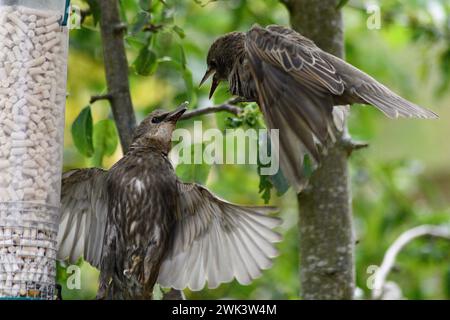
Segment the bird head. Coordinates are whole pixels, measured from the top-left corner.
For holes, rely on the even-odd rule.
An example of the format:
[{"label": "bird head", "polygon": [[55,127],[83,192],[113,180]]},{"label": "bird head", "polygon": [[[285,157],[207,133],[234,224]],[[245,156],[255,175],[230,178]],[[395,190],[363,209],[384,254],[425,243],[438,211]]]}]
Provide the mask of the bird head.
[{"label": "bird head", "polygon": [[153,146],[162,149],[163,152],[168,153],[171,148],[172,133],[176,127],[177,122],[187,109],[187,103],[183,103],[175,110],[171,112],[160,110],[156,110],[154,111],[142,121],[136,129],[134,134],[132,146],[136,147],[143,146]]},{"label": "bird head", "polygon": [[245,33],[241,32],[231,32],[215,40],[209,50],[207,57],[207,70],[200,84],[200,86],[209,78],[213,76],[209,98],[211,98],[220,82],[227,80],[230,73],[236,61],[243,56],[245,41]]}]

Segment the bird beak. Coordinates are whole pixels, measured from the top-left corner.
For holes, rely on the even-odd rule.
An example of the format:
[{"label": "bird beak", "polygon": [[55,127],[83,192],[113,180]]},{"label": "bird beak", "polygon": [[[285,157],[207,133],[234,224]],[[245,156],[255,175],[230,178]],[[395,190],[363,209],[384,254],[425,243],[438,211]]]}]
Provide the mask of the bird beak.
[{"label": "bird beak", "polygon": [[175,110],[167,114],[165,121],[173,122],[177,122],[182,115],[186,112],[188,104],[187,102],[184,102]]},{"label": "bird beak", "polygon": [[214,74],[211,87],[209,95],[209,99],[211,99],[214,93],[218,86],[220,81],[217,76],[216,71],[216,70],[210,67],[209,67],[201,81],[199,86],[202,86],[204,82],[209,79]]},{"label": "bird beak", "polygon": [[216,76],[216,74],[213,76],[212,83],[209,95],[209,99],[211,99],[214,93],[218,86],[220,81]]},{"label": "bird beak", "polygon": [[215,70],[210,67],[209,67],[206,72],[201,81],[199,85],[200,88],[207,79],[208,81],[209,77],[211,77],[215,72]]}]

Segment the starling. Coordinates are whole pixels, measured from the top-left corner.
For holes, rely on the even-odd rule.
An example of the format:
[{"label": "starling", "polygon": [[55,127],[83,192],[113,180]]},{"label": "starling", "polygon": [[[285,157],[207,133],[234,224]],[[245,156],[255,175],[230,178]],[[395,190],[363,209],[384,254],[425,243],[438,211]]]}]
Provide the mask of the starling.
[{"label": "starling", "polygon": [[264,116],[267,126],[271,129],[279,129],[280,142],[273,142],[280,151],[279,160],[282,171],[296,191],[300,192],[306,184],[306,179],[303,173],[303,162],[306,155],[316,164],[320,162],[320,158],[335,137],[336,129],[333,120],[333,106],[357,103],[373,105],[390,118],[404,117],[437,118],[436,114],[420,107],[404,99],[376,80],[343,60],[320,49],[314,42],[289,28],[271,24],[265,28],[255,25],[247,32],[231,32],[217,39],[209,50],[207,58],[207,71],[201,82],[202,85],[209,77],[213,76],[210,94],[211,98],[220,81],[228,81],[231,93],[249,101],[257,102]]},{"label": "starling", "polygon": [[164,287],[198,290],[202,289],[207,281],[210,288],[215,288],[221,283],[230,281],[235,277],[241,284],[247,284],[271,266],[271,259],[278,254],[273,243],[280,241],[280,235],[271,230],[281,223],[279,219],[266,215],[275,211],[273,207],[240,206],[222,200],[200,185],[181,182],[177,177],[168,158],[171,147],[171,137],[177,121],[187,108],[183,106],[171,113],[158,111],[152,113],[137,127],[130,150],[108,171],[96,168],[73,170],[64,174],[62,183],[61,216],[58,238],[58,259],[75,263],[81,257],[100,270],[100,285],[98,298],[109,299],[147,299],[152,297],[153,285],[157,282]]}]

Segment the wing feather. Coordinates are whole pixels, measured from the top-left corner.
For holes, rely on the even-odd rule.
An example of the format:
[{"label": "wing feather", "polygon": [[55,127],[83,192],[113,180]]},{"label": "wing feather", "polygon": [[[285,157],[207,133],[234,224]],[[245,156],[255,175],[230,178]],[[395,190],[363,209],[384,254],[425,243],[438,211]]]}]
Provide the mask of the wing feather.
[{"label": "wing feather", "polygon": [[336,68],[326,58],[321,49],[316,46],[313,42],[290,29],[279,26],[270,26],[263,28],[256,25],[249,30],[246,39],[246,46],[247,52],[263,61],[268,62],[291,74],[298,81],[309,83],[322,91],[328,91],[334,94],[339,95],[343,93],[345,89],[344,83],[340,75],[336,72]]},{"label": "wing feather", "polygon": [[92,265],[98,268],[100,264],[101,255],[107,215],[107,197],[105,187],[106,171],[96,168],[73,170],[63,174],[61,202],[61,215],[58,236],[58,260],[68,260],[74,264],[81,256]]},{"label": "wing feather", "polygon": [[[365,103],[370,104],[378,108],[386,115],[391,118],[404,117],[412,118],[413,117],[431,119],[439,118],[437,114],[431,111],[421,107],[401,97],[379,82],[362,71],[349,64],[343,60],[331,55],[317,47],[314,42],[304,37],[291,29],[276,25],[272,25],[265,28],[275,34],[283,35],[284,40],[297,47],[297,54],[304,58],[308,62],[303,64],[298,70],[303,69],[311,81],[313,79],[331,91],[332,94],[339,95],[345,94],[344,91],[340,92],[332,89],[334,80],[341,79],[337,82],[344,84],[344,89],[354,95],[353,99],[350,99],[349,103]],[[301,73],[295,72],[295,75],[299,81],[306,80]],[[300,48],[304,48],[308,54],[303,54]],[[313,60],[308,61],[310,56]],[[355,99],[358,96],[361,100]]]},{"label": "wing feather", "polygon": [[170,251],[162,263],[158,281],[162,286],[183,289],[187,287],[193,290],[201,290],[207,282],[209,288],[215,288],[222,283],[231,281],[234,277],[240,284],[248,284],[253,279],[261,275],[262,270],[269,268],[271,264],[271,259],[278,255],[273,243],[280,241],[282,237],[272,230],[279,225],[280,220],[266,215],[275,211],[273,207],[239,206],[225,201],[215,196],[203,187],[193,184],[179,183],[180,201],[182,208],[182,215],[176,225],[175,237]]},{"label": "wing feather", "polygon": [[382,111],[387,116],[391,118],[403,117],[410,118],[414,117],[428,119],[434,119],[439,118],[437,114],[429,110],[423,108],[401,97],[393,92],[385,86],[373,79],[370,83],[366,81],[361,82],[361,84],[353,86],[350,90],[351,93],[358,97],[364,102],[373,105]]},{"label": "wing feather", "polygon": [[308,182],[303,172],[303,162],[305,154],[310,156],[314,166],[320,163],[321,157],[334,139],[335,126],[333,119],[333,108],[335,104],[348,103],[365,103],[373,105],[391,118],[402,117],[437,118],[436,114],[420,107],[402,98],[368,75],[342,60],[323,51],[310,40],[291,29],[275,25],[264,28],[255,25],[246,34],[245,46],[248,62],[255,84],[259,104],[269,127],[280,131],[278,148],[280,152],[279,160],[282,171],[296,192],[300,192]]}]

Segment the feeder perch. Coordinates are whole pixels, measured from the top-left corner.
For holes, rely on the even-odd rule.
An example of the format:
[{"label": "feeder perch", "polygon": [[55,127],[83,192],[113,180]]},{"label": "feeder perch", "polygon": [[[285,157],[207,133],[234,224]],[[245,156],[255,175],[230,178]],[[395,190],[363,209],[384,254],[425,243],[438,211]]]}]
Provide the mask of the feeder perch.
[{"label": "feeder perch", "polygon": [[56,240],[59,216],[62,161],[68,39],[67,18],[68,0],[0,0],[0,298],[10,298],[53,299],[55,292],[56,258]]}]

